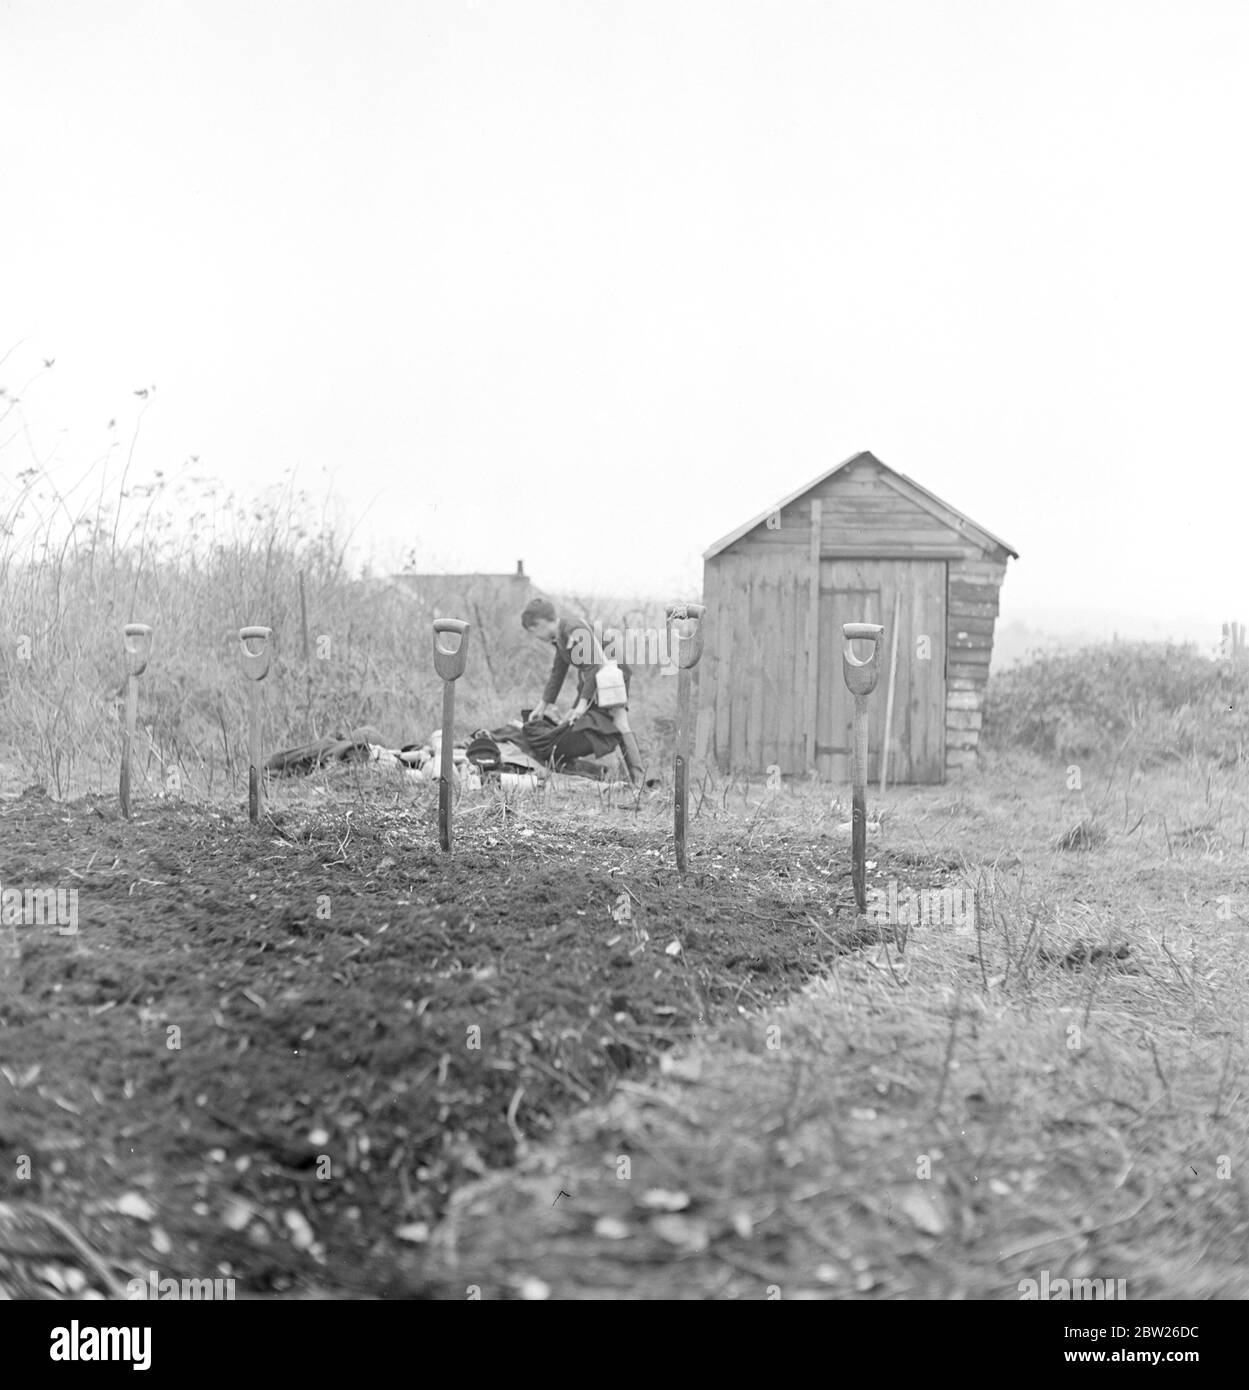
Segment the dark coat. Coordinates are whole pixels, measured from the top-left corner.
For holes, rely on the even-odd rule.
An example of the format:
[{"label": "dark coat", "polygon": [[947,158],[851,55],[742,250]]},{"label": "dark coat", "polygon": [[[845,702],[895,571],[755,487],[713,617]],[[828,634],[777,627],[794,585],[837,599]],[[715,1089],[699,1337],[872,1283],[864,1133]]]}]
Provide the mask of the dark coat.
[{"label": "dark coat", "polygon": [[[577,699],[589,705],[595,702],[597,673],[604,663],[593,658],[603,656],[602,649],[595,640],[593,629],[584,620],[559,618],[555,640],[555,654],[551,673],[542,694],[543,704],[554,704],[558,699],[570,667],[575,667],[577,675]],[[630,669],[622,664],[621,671],[627,687],[630,675]]]}]

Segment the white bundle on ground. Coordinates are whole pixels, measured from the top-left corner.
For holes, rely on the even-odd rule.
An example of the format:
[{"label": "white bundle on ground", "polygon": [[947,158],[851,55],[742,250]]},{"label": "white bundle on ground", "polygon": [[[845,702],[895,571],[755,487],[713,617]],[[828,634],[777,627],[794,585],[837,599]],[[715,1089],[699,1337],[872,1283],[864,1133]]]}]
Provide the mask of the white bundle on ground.
[{"label": "white bundle on ground", "polygon": [[502,772],[498,776],[498,785],[505,790],[522,791],[539,790],[543,784],[543,779],[535,772],[524,773]]}]

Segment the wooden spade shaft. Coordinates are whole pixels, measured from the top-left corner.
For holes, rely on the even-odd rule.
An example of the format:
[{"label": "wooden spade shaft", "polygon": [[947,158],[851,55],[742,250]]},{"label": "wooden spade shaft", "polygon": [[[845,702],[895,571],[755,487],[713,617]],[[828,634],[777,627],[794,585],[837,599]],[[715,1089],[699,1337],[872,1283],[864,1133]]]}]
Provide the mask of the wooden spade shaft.
[{"label": "wooden spade shaft", "polygon": [[901,604],[902,592],[900,587],[895,595],[891,639],[891,661],[887,688],[886,707],[880,762],[880,793],[883,798],[886,789],[887,773],[891,738],[897,668]]},{"label": "wooden spade shaft", "polygon": [[859,913],[866,913],[866,790],[868,747],[868,729],[869,713],[866,695],[855,695],[852,764],[852,873],[855,898]]},{"label": "wooden spade shaft", "polygon": [[119,797],[122,815],[127,819],[131,819],[131,802],[130,798],[132,747],[136,730],[137,720],[138,678],[132,671],[127,678],[126,717],[120,774]]},{"label": "wooden spade shaft", "polygon": [[[248,791],[249,818],[252,823],[258,823],[264,800],[260,683],[267,674],[270,662],[269,640],[272,634],[272,628],[258,626],[240,628],[243,670],[249,681],[249,758]],[[258,644],[257,650],[251,650],[250,641]]]},{"label": "wooden spade shaft", "polygon": [[249,689],[249,820],[254,823],[258,822],[263,802],[263,790],[261,774],[261,715],[260,688],[258,682],[253,682]]},{"label": "wooden spade shaft", "polygon": [[446,680],[444,684],[439,787],[439,833],[441,849],[446,853],[452,850],[452,793],[454,769],[454,704],[455,686],[453,680]]},{"label": "wooden spade shaft", "polygon": [[703,646],[702,620],[706,610],[703,604],[686,603],[672,606],[668,611],[669,631],[676,622],[692,624],[692,629],[679,640],[675,657],[678,668],[678,685],[676,747],[674,763],[674,837],[676,861],[679,872],[684,875],[687,867],[686,840],[688,817],[688,787],[692,672],[701,657]]},{"label": "wooden spade shaft", "polygon": [[686,831],[688,815],[688,800],[689,714],[691,677],[689,669],[681,668],[678,673],[678,693],[676,747],[674,770],[675,796],[674,818],[675,850],[678,870],[683,875],[686,871]]},{"label": "wooden spade shaft", "polygon": [[[866,913],[866,791],[868,748],[868,697],[876,687],[878,642],[885,630],[880,625],[861,623],[843,624],[843,674],[847,687],[854,697],[852,760],[852,878],[857,909],[860,914]],[[872,642],[872,654],[866,661],[859,661],[851,652],[851,643],[856,639]]]},{"label": "wooden spade shaft", "polygon": [[[452,816],[454,761],[454,683],[465,670],[470,624],[461,620],[438,618],[433,621],[433,652],[435,671],[444,680],[442,733],[440,762],[438,819],[440,846],[445,853],[452,850]],[[443,633],[457,634],[460,640],[453,650],[442,645],[441,637]]]},{"label": "wooden spade shaft", "polygon": [[131,772],[132,752],[137,724],[138,679],[145,669],[150,656],[152,631],[151,626],[139,623],[130,623],[125,626],[123,638],[127,659],[126,713],[119,783],[119,799],[123,816],[127,819],[131,819]]}]

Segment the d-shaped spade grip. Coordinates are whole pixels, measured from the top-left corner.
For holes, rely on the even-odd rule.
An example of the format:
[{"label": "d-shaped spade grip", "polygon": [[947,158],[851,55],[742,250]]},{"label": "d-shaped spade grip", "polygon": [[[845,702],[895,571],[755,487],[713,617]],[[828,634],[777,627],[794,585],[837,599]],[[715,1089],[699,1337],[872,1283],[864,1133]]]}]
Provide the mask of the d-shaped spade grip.
[{"label": "d-shaped spade grip", "polygon": [[128,623],[124,629],[124,644],[128,660],[128,673],[136,677],[143,674],[150,656],[153,629],[150,625],[139,623]]},{"label": "d-shaped spade grip", "polygon": [[667,611],[667,622],[675,637],[675,629],[678,624],[684,628],[679,638],[675,638],[675,650],[672,654],[677,667],[678,681],[676,748],[674,762],[674,845],[678,871],[683,875],[686,871],[686,836],[688,813],[689,746],[690,732],[691,671],[697,665],[703,650],[703,631],[702,622],[706,609],[703,604],[681,603],[670,606]]},{"label": "d-shaped spade grip", "polygon": [[679,623],[693,625],[693,631],[683,631],[678,637],[676,643],[675,663],[679,669],[691,669],[697,665],[701,657],[704,643],[702,620],[706,612],[705,605],[693,603],[671,605],[667,611],[667,620],[670,627]]},{"label": "d-shaped spade grip", "polygon": [[[272,628],[261,626],[248,626],[240,629],[239,634],[241,646],[243,670],[246,676],[253,680],[261,680],[268,674],[270,660],[269,640],[272,634]],[[249,642],[259,643],[259,651],[253,651],[249,646]]]},{"label": "d-shaped spade grip", "polygon": [[[470,624],[464,621],[446,618],[441,618],[433,620],[433,646],[435,671],[443,680],[452,681],[458,679],[465,669],[467,650],[467,640]],[[460,641],[455,649],[444,648],[440,640],[441,633],[453,633],[459,635]]]},{"label": "d-shaped spade grip", "polygon": [[[445,618],[433,620],[433,650],[435,670],[444,681],[443,714],[439,784],[439,833],[441,849],[450,853],[452,846],[452,781],[454,773],[454,683],[465,670],[469,625],[466,621]],[[459,644],[453,651],[442,645],[441,636],[445,633],[459,634]]]},{"label": "d-shaped spade grip", "polygon": [[[259,683],[268,673],[270,661],[269,640],[272,634],[272,628],[261,626],[247,626],[239,630],[243,672],[251,683],[249,690],[249,818],[253,824],[258,822],[264,797],[263,770],[261,751],[261,712]],[[259,650],[253,651],[249,643],[259,644]]]},{"label": "d-shaped spade grip", "polygon": [[[843,672],[846,685],[852,694],[857,696],[870,694],[875,688],[878,675],[877,659],[879,642],[885,629],[882,625],[863,623],[848,623],[842,625],[845,644],[843,651]],[[864,661],[859,661],[854,655],[850,644],[855,640],[869,641],[873,644],[871,655]]]}]

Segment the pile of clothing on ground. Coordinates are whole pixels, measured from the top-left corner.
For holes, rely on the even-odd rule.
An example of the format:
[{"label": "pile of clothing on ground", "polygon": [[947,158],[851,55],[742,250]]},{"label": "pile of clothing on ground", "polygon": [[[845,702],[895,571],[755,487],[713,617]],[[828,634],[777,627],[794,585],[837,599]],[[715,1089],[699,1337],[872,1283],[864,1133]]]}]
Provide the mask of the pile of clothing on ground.
[{"label": "pile of clothing on ground", "polygon": [[274,775],[284,776],[307,775],[320,767],[342,762],[379,761],[396,754],[385,748],[382,735],[372,726],[363,725],[353,729],[345,736],[339,734],[275,753],[266,761],[265,769]]},{"label": "pile of clothing on ground", "polygon": [[[470,790],[492,782],[510,788],[538,788],[551,771],[596,781],[610,781],[620,745],[609,719],[602,717],[603,728],[583,717],[573,732],[546,714],[535,720],[523,717],[493,730],[479,729],[453,747],[454,775]],[[408,744],[397,750],[386,747],[380,733],[371,726],[358,726],[343,736],[330,737],[276,753],[267,760],[266,769],[274,776],[306,775],[321,767],[344,762],[395,762],[418,779],[436,781],[440,775],[442,730],[437,728],[424,743]]]}]

